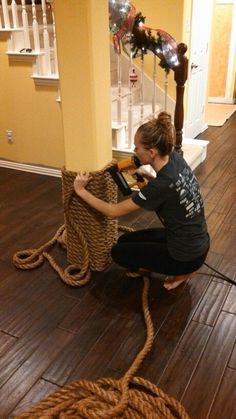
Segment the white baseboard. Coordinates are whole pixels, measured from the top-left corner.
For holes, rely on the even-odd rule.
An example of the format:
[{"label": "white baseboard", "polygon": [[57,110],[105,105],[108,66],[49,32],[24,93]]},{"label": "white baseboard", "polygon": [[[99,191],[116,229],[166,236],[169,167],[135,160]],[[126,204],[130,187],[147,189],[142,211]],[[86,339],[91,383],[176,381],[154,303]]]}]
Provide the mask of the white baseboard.
[{"label": "white baseboard", "polygon": [[48,176],[61,177],[61,170],[57,169],[50,168],[42,166],[37,166],[26,164],[19,163],[5,160],[0,160],[0,167],[1,167],[18,170],[28,172],[39,174],[48,175]]},{"label": "white baseboard", "polygon": [[218,104],[216,103],[223,104],[235,104],[235,99],[231,98],[219,97],[209,97],[208,100],[209,103],[214,103]]}]

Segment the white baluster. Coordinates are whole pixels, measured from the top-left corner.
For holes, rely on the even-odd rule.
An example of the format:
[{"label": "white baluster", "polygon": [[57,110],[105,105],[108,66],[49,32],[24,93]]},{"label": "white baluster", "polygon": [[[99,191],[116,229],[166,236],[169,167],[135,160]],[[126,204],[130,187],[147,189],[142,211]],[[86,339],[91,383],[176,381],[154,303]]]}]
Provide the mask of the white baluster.
[{"label": "white baluster", "polygon": [[40,52],[40,47],[39,30],[39,26],[37,21],[37,17],[36,10],[35,0],[32,0],[32,20],[33,18],[32,24],[33,34],[34,44],[34,48],[35,52]]},{"label": "white baluster", "polygon": [[7,0],[2,0],[2,9],[3,13],[4,27],[5,29],[9,29],[10,27],[9,11],[8,8]]},{"label": "white baluster", "polygon": [[142,54],[141,63],[141,88],[140,92],[141,96],[140,107],[140,125],[144,124],[143,123],[144,117],[144,82],[143,84],[144,76],[144,54]]},{"label": "white baluster", "polygon": [[0,4],[0,29],[4,28],[3,27],[2,20],[2,7]]},{"label": "white baluster", "polygon": [[19,27],[18,14],[17,5],[15,1],[16,0],[12,0],[11,4],[11,8],[13,21],[13,26],[14,28],[18,28]]},{"label": "white baluster", "polygon": [[54,72],[57,76],[58,74],[58,66],[57,49],[57,42],[56,38],[55,21],[54,10],[53,1],[51,0],[49,2],[51,6],[52,19],[53,25],[53,45],[54,63]]},{"label": "white baluster", "polygon": [[165,71],[165,75],[164,90],[164,110],[167,111],[167,100],[168,84],[168,73],[169,72]]},{"label": "white baluster", "polygon": [[122,119],[121,112],[121,103],[122,97],[121,99],[122,94],[122,90],[121,71],[121,55],[119,51],[117,54],[117,92],[117,119],[118,123],[121,123]]},{"label": "white baluster", "polygon": [[130,148],[132,147],[133,139],[133,101],[132,84],[130,79],[130,75],[132,68],[132,63],[133,65],[132,58],[132,53],[130,50],[129,61],[129,92],[128,111],[128,148]]},{"label": "white baluster", "polygon": [[42,0],[43,21],[43,39],[44,43],[45,61],[45,65],[46,75],[51,75],[51,69],[50,50],[50,46],[48,28],[47,23],[46,8],[46,4],[45,0]]},{"label": "white baluster", "polygon": [[154,59],[153,64],[153,88],[152,105],[152,113],[153,117],[155,116],[156,106],[156,56],[157,55],[153,54]]},{"label": "white baluster", "polygon": [[23,28],[24,38],[25,48],[30,48],[29,28],[28,20],[28,16],[25,3],[25,0],[21,0],[22,8],[22,16]]}]

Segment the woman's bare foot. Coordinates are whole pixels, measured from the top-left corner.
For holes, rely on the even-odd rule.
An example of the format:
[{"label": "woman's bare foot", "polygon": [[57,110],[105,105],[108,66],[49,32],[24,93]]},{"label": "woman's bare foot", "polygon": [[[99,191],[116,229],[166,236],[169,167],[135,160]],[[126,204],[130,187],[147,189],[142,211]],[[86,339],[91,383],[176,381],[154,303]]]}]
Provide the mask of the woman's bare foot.
[{"label": "woman's bare foot", "polygon": [[177,288],[180,284],[190,279],[194,276],[194,273],[195,272],[183,275],[178,275],[173,277],[173,278],[165,280],[164,285],[163,285],[165,289],[169,290]]}]

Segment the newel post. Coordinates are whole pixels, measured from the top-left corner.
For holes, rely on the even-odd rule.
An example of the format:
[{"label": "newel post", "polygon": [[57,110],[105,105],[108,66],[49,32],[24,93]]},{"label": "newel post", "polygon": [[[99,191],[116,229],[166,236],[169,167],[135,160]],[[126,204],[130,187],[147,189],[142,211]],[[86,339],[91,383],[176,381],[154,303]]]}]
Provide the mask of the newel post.
[{"label": "newel post", "polygon": [[184,95],[185,83],[187,79],[188,73],[188,59],[183,55],[187,52],[187,47],[183,42],[178,45],[178,57],[179,65],[173,68],[174,74],[174,79],[176,83],[176,102],[174,118],[174,123],[176,131],[176,137],[175,150],[182,154],[183,127],[184,119]]}]

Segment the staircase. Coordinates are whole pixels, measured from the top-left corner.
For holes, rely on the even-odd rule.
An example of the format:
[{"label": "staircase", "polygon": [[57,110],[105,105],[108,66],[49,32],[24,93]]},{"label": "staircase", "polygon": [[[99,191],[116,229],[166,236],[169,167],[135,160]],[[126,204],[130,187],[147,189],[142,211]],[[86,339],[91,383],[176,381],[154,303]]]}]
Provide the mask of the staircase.
[{"label": "staircase", "polygon": [[59,80],[58,71],[56,44],[55,25],[53,9],[53,3],[45,0],[40,1],[34,0],[30,1],[24,0],[13,1],[1,0],[0,15],[0,36],[7,38],[7,49],[6,53],[11,61],[28,61],[32,62],[32,77],[36,84],[57,85]]},{"label": "staircase", "polygon": [[[159,86],[155,83],[155,92],[153,92],[153,80],[145,74],[141,74],[141,69],[133,63],[131,64],[138,76],[138,80],[131,89],[129,83],[130,63],[129,58],[122,53],[120,57],[121,75],[121,88],[119,97],[118,78],[117,79],[118,72],[117,68],[118,58],[114,50],[113,44],[110,48],[111,82],[112,123],[112,144],[114,157],[118,159],[127,157],[133,153],[133,137],[140,124],[146,122],[150,117],[155,116],[166,107],[167,111],[171,113],[172,117],[174,116],[175,106],[175,101]],[[208,141],[190,139],[184,137],[182,147],[185,159],[193,170],[203,162],[206,158]],[[118,103],[119,99],[121,103],[121,119],[118,118]],[[129,128],[129,113],[132,109],[132,126]],[[141,78],[143,85],[143,102],[141,95]],[[155,102],[155,112],[153,107]]]}]

